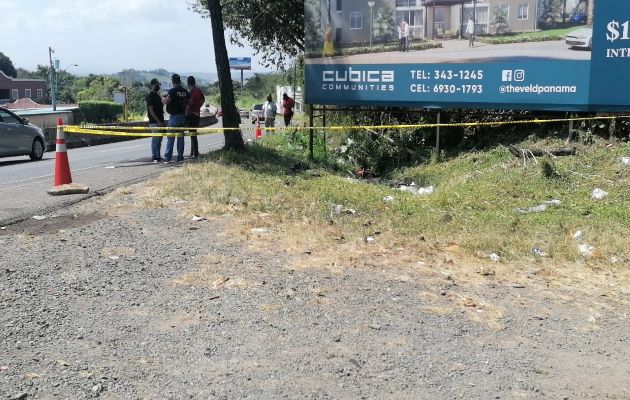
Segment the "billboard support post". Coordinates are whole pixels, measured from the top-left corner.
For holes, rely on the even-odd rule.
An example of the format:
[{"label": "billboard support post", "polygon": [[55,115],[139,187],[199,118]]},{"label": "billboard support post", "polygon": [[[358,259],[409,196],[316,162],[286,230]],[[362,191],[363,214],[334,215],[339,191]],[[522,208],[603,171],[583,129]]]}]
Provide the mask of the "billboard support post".
[{"label": "billboard support post", "polygon": [[313,105],[311,104],[312,105],[308,105],[309,127],[309,156],[312,161],[314,158],[314,132],[313,125],[314,121],[313,112]]},{"label": "billboard support post", "polygon": [[441,111],[438,111],[437,114],[436,138],[436,162],[439,161],[440,155],[440,131],[441,115]]}]

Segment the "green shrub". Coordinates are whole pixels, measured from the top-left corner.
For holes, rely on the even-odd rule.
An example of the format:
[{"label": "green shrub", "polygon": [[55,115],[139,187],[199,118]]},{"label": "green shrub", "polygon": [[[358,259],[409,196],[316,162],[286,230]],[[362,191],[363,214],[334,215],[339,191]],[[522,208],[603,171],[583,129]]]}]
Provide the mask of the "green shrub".
[{"label": "green shrub", "polygon": [[123,114],[124,110],[123,105],[107,101],[84,101],[79,103],[79,109],[83,116],[85,122],[90,123],[99,123],[114,122]]},{"label": "green shrub", "polygon": [[[374,54],[378,53],[398,51],[400,46],[397,42],[392,44],[383,44],[375,45],[372,47],[367,46],[335,48],[334,56],[349,56],[363,54]],[[430,41],[419,41],[413,42],[413,41],[409,43],[408,50],[425,50],[435,48],[442,48],[442,42]],[[321,52],[306,53],[306,58],[318,58],[322,57]]]}]

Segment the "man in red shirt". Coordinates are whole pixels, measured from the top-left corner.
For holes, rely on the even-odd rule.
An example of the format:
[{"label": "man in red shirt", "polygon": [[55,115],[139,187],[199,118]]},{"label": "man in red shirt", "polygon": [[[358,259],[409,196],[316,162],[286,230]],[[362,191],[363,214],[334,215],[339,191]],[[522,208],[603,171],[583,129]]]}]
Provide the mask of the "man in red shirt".
[{"label": "man in red shirt", "polygon": [[[200,121],[200,110],[205,101],[205,97],[202,91],[196,85],[196,81],[193,75],[187,78],[187,83],[190,94],[190,98],[185,110],[187,125],[187,127],[194,128],[198,128]],[[199,157],[198,140],[197,135],[193,134],[191,136],[191,147],[190,158],[193,159]]]},{"label": "man in red shirt", "polygon": [[283,113],[285,122],[285,126],[289,126],[292,118],[293,116],[293,108],[295,104],[294,100],[285,93],[283,95],[282,108],[283,106]]}]

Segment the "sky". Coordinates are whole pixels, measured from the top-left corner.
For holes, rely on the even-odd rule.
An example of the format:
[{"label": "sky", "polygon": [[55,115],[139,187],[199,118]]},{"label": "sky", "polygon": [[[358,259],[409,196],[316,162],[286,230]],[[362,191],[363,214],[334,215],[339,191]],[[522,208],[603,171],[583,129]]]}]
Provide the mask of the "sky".
[{"label": "sky", "polygon": [[[189,10],[188,3],[192,0],[0,0],[0,50],[13,61],[14,66],[32,70],[39,64],[48,64],[48,46],[52,47],[60,63],[60,68],[74,74],[88,74],[113,73],[129,68],[144,70],[164,68],[172,72],[216,72],[210,21]],[[242,48],[231,44],[226,36],[229,57],[253,56],[252,67],[254,71],[265,71],[249,46]]]}]

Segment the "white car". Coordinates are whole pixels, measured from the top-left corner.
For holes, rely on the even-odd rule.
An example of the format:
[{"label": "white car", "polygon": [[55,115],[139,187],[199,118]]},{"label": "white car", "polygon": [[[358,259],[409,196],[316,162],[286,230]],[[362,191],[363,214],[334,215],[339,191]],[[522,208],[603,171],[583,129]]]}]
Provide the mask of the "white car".
[{"label": "white car", "polygon": [[566,39],[566,44],[573,48],[582,48],[592,50],[592,41],[593,31],[592,27],[585,27],[580,29],[573,31],[567,34]]}]

